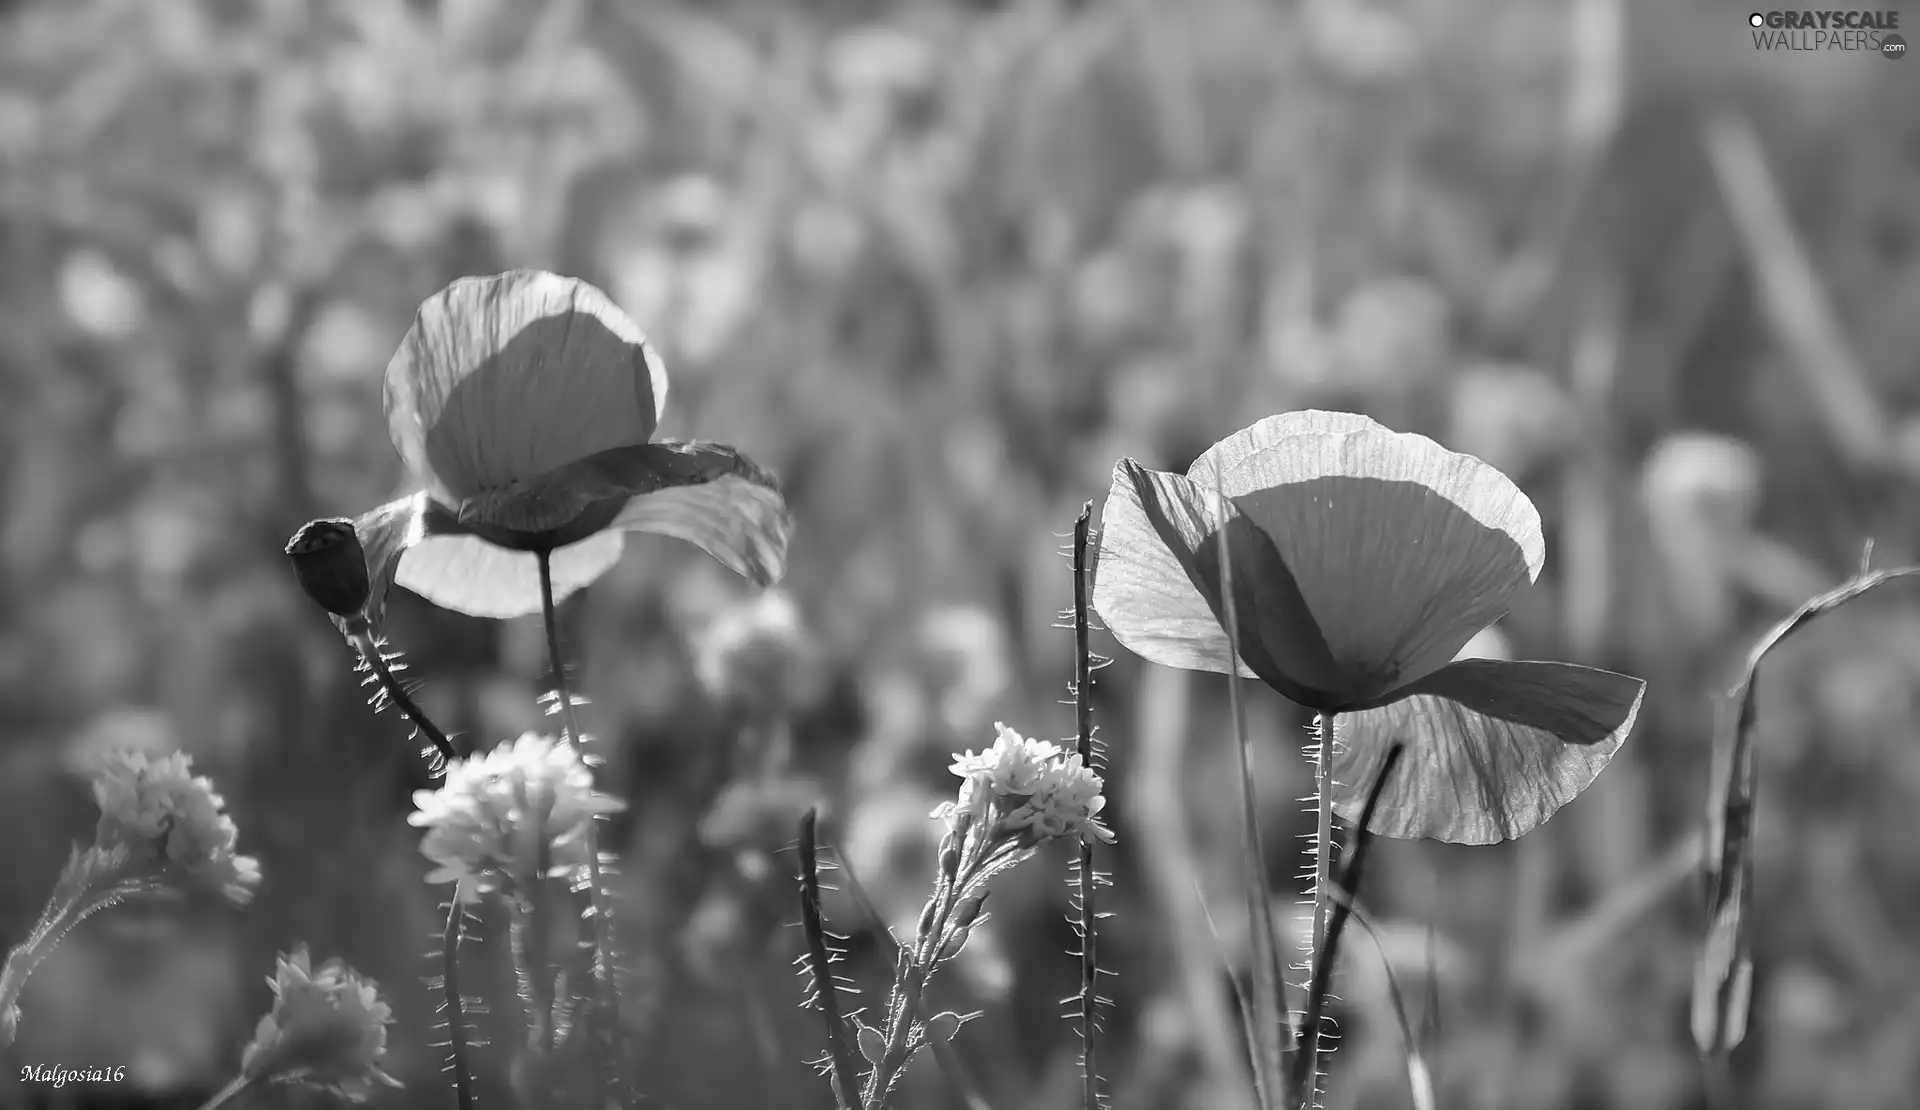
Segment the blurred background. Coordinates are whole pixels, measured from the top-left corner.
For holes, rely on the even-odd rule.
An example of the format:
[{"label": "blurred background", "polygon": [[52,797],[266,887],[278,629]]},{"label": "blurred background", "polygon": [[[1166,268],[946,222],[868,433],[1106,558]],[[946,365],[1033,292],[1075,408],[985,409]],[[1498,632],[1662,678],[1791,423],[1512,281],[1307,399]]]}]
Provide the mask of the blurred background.
[{"label": "blurred background", "polygon": [[[666,432],[733,442],[783,476],[798,523],[789,578],[759,597],[689,546],[647,537],[562,613],[596,732],[616,746],[604,785],[634,802],[618,829],[637,943],[629,992],[648,1047],[639,1071],[659,1107],[829,1107],[817,1021],[800,1012],[791,844],[797,814],[813,801],[879,910],[909,928],[926,890],[949,753],[990,744],[995,720],[1049,738],[1071,733],[1068,533],[1122,455],[1170,469],[1259,416],[1300,407],[1347,408],[1486,458],[1523,484],[1548,522],[1542,580],[1475,652],[1602,665],[1652,681],[1637,733],[1592,790],[1523,841],[1487,848],[1382,842],[1364,893],[1451,1110],[1701,1107],[1686,999],[1701,923],[1696,857],[1715,691],[1767,625],[1853,570],[1869,537],[1879,566],[1913,559],[1920,534],[1920,60],[1755,49],[1744,7],[1623,0],[1187,0],[1183,3],[509,0],[11,0],[0,5],[0,941],[25,936],[72,841],[95,820],[83,773],[110,746],[187,750],[220,787],[266,879],[255,906],[108,912],[77,930],[33,979],[0,1093],[4,1107],[194,1106],[230,1074],[267,996],[273,954],[301,940],[376,977],[396,1005],[389,1107],[447,1105],[429,990],[437,896],[404,816],[425,775],[400,719],[368,710],[341,637],[297,589],[280,549],[309,517],[358,514],[404,488],[380,410],[380,373],[421,300],[455,277],[537,265],[597,283],[648,329],[673,374]],[[1770,658],[1760,691],[1759,972],[1751,1035],[1734,1060],[1743,1106],[1898,1110],[1920,1100],[1920,608],[1897,587],[1818,623]],[[1248,1105],[1224,962],[1243,960],[1223,685],[1141,664],[1104,638],[1095,713],[1112,758],[1106,1074],[1116,1110],[1240,1110]],[[1076,984],[1061,858],[1011,874],[987,928],[935,990],[937,1007],[985,1014],[956,1043],[999,1110],[1073,1106],[1078,1045],[1058,1003]],[[471,620],[398,593],[386,627],[438,722],[485,745],[535,727],[545,661],[538,620]],[[1351,935],[1328,1107],[1410,1105],[1378,952]],[[1293,882],[1306,782],[1298,712],[1261,690],[1252,702],[1277,890]],[[856,903],[827,905],[873,1006],[887,960]],[[126,1083],[87,1089],[16,1085],[28,1064],[127,1067]],[[908,1106],[953,1107],[929,1061],[910,1078]],[[468,953],[476,977],[501,974],[506,942],[490,927]],[[481,1054],[483,1096],[504,1106],[498,1051]]]}]

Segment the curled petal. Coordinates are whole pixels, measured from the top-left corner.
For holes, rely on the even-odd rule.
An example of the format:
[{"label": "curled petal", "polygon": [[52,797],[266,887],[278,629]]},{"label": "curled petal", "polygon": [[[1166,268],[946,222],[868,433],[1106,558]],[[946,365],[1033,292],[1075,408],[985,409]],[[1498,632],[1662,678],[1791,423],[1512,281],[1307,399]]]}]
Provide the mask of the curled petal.
[{"label": "curled petal", "polygon": [[1644,681],[1612,672],[1558,663],[1469,660],[1448,665],[1388,697],[1388,703],[1337,716],[1334,777],[1341,785],[1334,807],[1345,820],[1358,820],[1366,791],[1394,739],[1407,741],[1408,751],[1388,783],[1369,831],[1380,835],[1482,845],[1517,837],[1540,825],[1593,781],[1629,735],[1644,693]]},{"label": "curled petal", "polygon": [[363,612],[369,620],[377,623],[383,614],[386,595],[394,581],[401,555],[428,535],[427,511],[430,503],[427,494],[423,491],[382,505],[355,519],[353,526],[364,553],[369,585]]},{"label": "curled petal", "polygon": [[[427,535],[406,551],[400,560],[396,582],[437,605],[474,616],[503,619],[539,612],[542,608],[537,558],[531,553],[499,546],[472,534],[436,533]],[[556,602],[591,583],[618,562],[624,540],[618,532],[600,532],[551,552],[551,565]]]},{"label": "curled petal", "polygon": [[611,452],[589,462],[595,469],[592,488],[632,495],[612,521],[611,528],[667,535],[694,544],[735,572],[765,587],[784,578],[792,520],[778,481],[733,448],[714,443],[662,441],[642,450]]},{"label": "curled petal", "polygon": [[461,279],[426,301],[387,368],[384,395],[390,434],[397,450],[437,499],[452,504],[540,476],[595,452],[649,441],[663,410],[668,386],[664,369],[636,324],[599,290],[583,282],[540,271],[520,270],[487,277]]},{"label": "curled petal", "polygon": [[1362,694],[1371,698],[1445,665],[1475,633],[1507,612],[1517,592],[1537,577],[1545,556],[1539,514],[1512,481],[1478,459],[1448,451],[1425,437],[1396,433],[1345,414],[1302,413],[1272,418],[1216,446],[1201,472],[1223,463],[1222,482],[1236,508],[1272,539],[1336,661],[1364,677]]},{"label": "curled petal", "polygon": [[1092,603],[1109,630],[1127,649],[1162,665],[1226,674],[1231,653],[1224,627],[1218,543],[1231,544],[1235,603],[1242,640],[1237,654],[1241,673],[1256,677],[1300,703],[1323,708],[1345,700],[1335,692],[1345,685],[1290,575],[1269,539],[1227,506],[1183,476],[1150,470],[1129,459],[1117,464],[1102,520]]}]

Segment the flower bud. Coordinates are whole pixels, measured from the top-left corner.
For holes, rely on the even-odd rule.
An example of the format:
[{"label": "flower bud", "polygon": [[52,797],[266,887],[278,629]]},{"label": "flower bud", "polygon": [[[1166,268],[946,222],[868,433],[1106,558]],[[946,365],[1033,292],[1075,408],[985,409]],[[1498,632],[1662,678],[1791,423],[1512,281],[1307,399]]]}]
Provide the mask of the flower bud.
[{"label": "flower bud", "polygon": [[297,579],[308,596],[330,613],[342,617],[355,616],[365,607],[371,594],[370,580],[363,548],[352,521],[344,518],[314,520],[299,528],[285,549],[293,565]]}]

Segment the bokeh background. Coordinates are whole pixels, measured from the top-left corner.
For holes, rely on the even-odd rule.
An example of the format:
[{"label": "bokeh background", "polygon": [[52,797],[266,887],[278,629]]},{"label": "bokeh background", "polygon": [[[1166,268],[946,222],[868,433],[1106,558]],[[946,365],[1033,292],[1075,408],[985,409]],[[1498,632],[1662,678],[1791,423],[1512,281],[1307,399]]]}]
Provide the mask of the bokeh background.
[{"label": "bokeh background", "polygon": [[[380,412],[380,373],[419,301],[456,276],[543,266],[601,285],[649,330],[673,373],[668,432],[734,442],[783,476],[798,522],[789,579],[761,597],[690,548],[647,538],[563,614],[596,731],[616,746],[606,785],[634,802],[619,830],[638,945],[630,990],[648,1049],[639,1071],[662,1108],[828,1107],[806,1064],[822,1047],[793,971],[792,821],[813,801],[881,912],[910,921],[924,893],[950,752],[988,744],[996,719],[1047,737],[1070,733],[1067,532],[1122,455],[1170,469],[1263,414],[1307,406],[1355,410],[1493,461],[1528,489],[1548,522],[1549,562],[1539,584],[1475,651],[1603,665],[1652,680],[1637,733],[1592,790],[1523,841],[1485,849],[1382,843],[1365,894],[1451,1110],[1702,1106],[1685,998],[1702,916],[1696,864],[1714,692],[1764,627],[1859,564],[1914,558],[1920,537],[1920,60],[1755,50],[1742,7],[1627,0],[1227,0],[967,3],[416,0],[12,0],[0,10],[0,940],[20,940],[93,812],[82,774],[111,745],[187,750],[220,785],[267,879],[255,906],[110,912],[80,928],[33,980],[0,1106],[194,1106],[230,1073],[266,995],[272,953],[302,940],[377,977],[396,1003],[391,1107],[445,1105],[427,976],[437,903],[404,813],[425,776],[400,719],[368,710],[339,635],[296,588],[280,548],[309,517],[357,514],[403,488]],[[1735,1067],[1745,1107],[1891,1109],[1920,1105],[1920,608],[1896,587],[1808,629],[1762,672],[1757,1003]],[[1117,1110],[1238,1110],[1247,1104],[1224,966],[1242,959],[1223,686],[1140,664],[1103,639],[1095,711],[1112,758],[1107,1079]],[[1073,1106],[1077,1044],[1058,1002],[1075,984],[1061,859],[1016,871],[987,930],[937,990],[940,1007],[983,1012],[957,1043],[997,1108]],[[387,628],[438,721],[486,744],[536,726],[545,663],[538,621],[481,622],[397,594]],[[1379,954],[1351,936],[1330,1108],[1409,1105]],[[1291,884],[1306,784],[1297,712],[1261,691],[1252,705],[1278,890]],[[127,1066],[126,1083],[87,1090],[15,1086],[23,1064]],[[855,904],[828,905],[873,1004],[886,960]],[[928,1064],[908,1104],[954,1106]],[[500,1106],[498,1053],[483,1054],[483,1087]],[[470,959],[503,964],[505,941],[485,935]]]}]

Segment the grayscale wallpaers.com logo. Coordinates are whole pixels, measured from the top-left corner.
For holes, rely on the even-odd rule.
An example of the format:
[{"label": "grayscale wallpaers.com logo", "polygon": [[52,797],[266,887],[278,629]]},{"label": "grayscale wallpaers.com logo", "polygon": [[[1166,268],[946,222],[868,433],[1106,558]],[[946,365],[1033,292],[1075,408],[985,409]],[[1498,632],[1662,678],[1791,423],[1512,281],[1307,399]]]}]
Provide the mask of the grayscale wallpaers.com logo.
[{"label": "grayscale wallpaers.com logo", "polygon": [[1898,33],[1899,13],[1892,11],[1819,10],[1754,12],[1749,18],[1755,48],[1764,50],[1809,51],[1877,52],[1886,58],[1899,59],[1906,55],[1907,41]]}]

